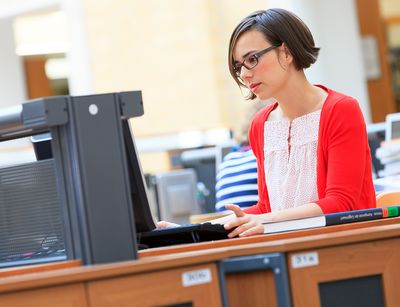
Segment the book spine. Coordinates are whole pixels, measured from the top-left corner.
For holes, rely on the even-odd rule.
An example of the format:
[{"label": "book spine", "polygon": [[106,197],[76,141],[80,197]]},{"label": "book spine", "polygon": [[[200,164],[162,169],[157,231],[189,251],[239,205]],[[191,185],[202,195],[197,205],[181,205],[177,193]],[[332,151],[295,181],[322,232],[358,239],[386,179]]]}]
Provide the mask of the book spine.
[{"label": "book spine", "polygon": [[399,216],[399,206],[392,206],[394,207],[377,208],[362,210],[329,214],[325,215],[326,225],[333,225],[350,223],[357,222],[366,221],[379,219]]}]

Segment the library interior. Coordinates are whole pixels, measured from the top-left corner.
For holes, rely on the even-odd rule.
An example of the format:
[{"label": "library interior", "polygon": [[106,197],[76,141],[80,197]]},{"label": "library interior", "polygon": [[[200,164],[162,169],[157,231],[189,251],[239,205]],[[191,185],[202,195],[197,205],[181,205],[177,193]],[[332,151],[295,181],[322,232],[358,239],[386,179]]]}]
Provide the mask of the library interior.
[{"label": "library interior", "polygon": [[[166,306],[170,307],[203,306],[400,306],[400,141],[400,2],[396,0],[192,0],[103,0],[58,0],[12,1],[0,0],[0,189],[0,306]],[[293,12],[308,26],[319,49],[318,61],[304,71],[307,80],[321,91],[328,88],[355,98],[364,120],[368,178],[372,177],[374,207],[359,204],[353,209],[264,221],[248,226],[244,221],[265,195],[272,200],[264,214],[274,210],[273,199],[286,196],[287,184],[278,191],[270,191],[285,181],[274,183],[264,173],[272,174],[274,169],[264,157],[267,147],[261,147],[262,155],[257,152],[253,134],[256,118],[273,104],[284,106],[276,96],[245,100],[265,84],[246,86],[244,75],[261,70],[262,62],[286,46],[285,40],[261,54],[257,48],[230,65],[249,31],[231,40],[232,30],[250,13],[274,8],[279,12]],[[295,153],[294,132],[295,118],[290,121],[286,143],[289,154]],[[260,234],[252,235],[228,236],[245,226],[262,229]],[[327,150],[324,158],[338,168],[342,167],[333,151]],[[331,195],[340,194],[332,184],[322,192]],[[268,119],[262,125],[265,132],[275,121]],[[338,172],[334,170],[326,174],[328,184]],[[319,164],[317,165],[318,193],[320,197]],[[319,133],[315,144],[326,142]],[[286,62],[278,62],[283,71],[287,71]],[[293,50],[282,49],[287,53],[294,58]],[[359,140],[349,140],[355,147]],[[321,110],[321,127],[325,124]],[[241,221],[231,228],[232,221]],[[351,184],[351,178],[341,181]]]}]

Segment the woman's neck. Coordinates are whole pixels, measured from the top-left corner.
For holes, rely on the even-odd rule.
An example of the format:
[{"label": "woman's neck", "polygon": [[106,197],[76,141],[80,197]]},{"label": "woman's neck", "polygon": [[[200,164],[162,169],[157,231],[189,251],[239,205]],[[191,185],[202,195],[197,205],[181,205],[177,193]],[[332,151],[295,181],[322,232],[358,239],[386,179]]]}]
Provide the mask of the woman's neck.
[{"label": "woman's neck", "polygon": [[276,98],[279,104],[280,111],[285,118],[292,120],[301,116],[320,110],[328,94],[326,91],[309,83],[302,71],[297,77],[289,81]]}]

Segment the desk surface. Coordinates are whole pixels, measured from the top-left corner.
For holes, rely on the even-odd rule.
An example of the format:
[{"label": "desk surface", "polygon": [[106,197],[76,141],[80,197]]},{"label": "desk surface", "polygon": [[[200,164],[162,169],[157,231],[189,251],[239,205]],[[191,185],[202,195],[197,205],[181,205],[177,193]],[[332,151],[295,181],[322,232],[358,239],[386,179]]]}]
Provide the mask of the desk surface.
[{"label": "desk surface", "polygon": [[184,244],[144,250],[139,251],[139,257],[143,258],[151,256],[164,255],[174,253],[178,253],[192,251],[197,251],[207,249],[212,249],[224,247],[239,246],[239,245],[273,241],[275,240],[313,235],[318,234],[324,234],[347,230],[363,228],[374,226],[390,225],[395,224],[400,224],[400,216],[392,218],[377,220],[354,223],[330,226],[324,227],[279,233],[262,235],[243,238],[237,238],[217,241],[196,243],[197,244]]},{"label": "desk surface", "polygon": [[0,293],[4,293],[41,287],[46,287],[79,282],[100,280],[109,278],[146,273],[169,269],[187,267],[195,265],[205,265],[213,262],[232,257],[262,254],[280,252],[290,252],[332,246],[337,246],[355,243],[399,237],[400,235],[400,224],[397,223],[389,225],[372,226],[367,228],[349,229],[341,231],[326,233],[316,233],[312,235],[288,238],[282,238],[269,241],[263,241],[218,247],[207,249],[191,251],[187,251],[183,253],[175,253],[164,255],[147,257],[142,259],[101,265],[85,266],[38,273],[26,274],[8,277],[0,279]]}]

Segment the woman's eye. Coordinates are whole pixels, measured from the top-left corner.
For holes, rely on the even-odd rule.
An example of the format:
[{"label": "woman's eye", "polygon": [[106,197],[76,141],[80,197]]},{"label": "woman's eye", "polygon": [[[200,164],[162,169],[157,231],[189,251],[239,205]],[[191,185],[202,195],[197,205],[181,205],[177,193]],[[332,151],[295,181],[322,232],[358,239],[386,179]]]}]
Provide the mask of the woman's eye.
[{"label": "woman's eye", "polygon": [[247,61],[248,61],[249,64],[253,65],[257,63],[257,57],[254,55],[253,55],[249,57]]}]

